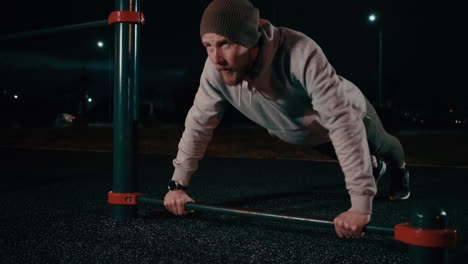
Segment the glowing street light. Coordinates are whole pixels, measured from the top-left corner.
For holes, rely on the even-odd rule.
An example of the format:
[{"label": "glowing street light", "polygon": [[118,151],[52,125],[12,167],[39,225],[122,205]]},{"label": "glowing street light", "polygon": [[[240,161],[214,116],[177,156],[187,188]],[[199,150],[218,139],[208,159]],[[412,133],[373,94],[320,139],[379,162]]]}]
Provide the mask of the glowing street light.
[{"label": "glowing street light", "polygon": [[104,47],[104,45],[103,41],[98,41],[97,44],[98,47],[100,48]]},{"label": "glowing street light", "polygon": [[20,97],[18,95],[14,95],[14,98],[17,99]]},{"label": "glowing street light", "polygon": [[371,15],[370,14],[368,18],[370,22],[374,22],[376,19],[377,18],[376,15],[372,14]]},{"label": "glowing street light", "polygon": [[92,98],[88,98],[88,102],[90,103],[94,100]]}]

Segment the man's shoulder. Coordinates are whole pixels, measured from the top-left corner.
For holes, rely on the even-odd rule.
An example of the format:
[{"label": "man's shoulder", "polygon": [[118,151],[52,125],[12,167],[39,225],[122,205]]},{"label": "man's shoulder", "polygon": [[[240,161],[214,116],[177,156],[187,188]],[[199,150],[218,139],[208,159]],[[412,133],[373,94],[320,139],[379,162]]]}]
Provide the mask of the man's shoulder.
[{"label": "man's shoulder", "polygon": [[308,49],[314,49],[320,46],[308,35],[302,32],[286,27],[278,27],[278,31],[279,30],[281,34],[281,38],[283,45],[287,46],[290,50],[294,50],[297,49],[301,50]]},{"label": "man's shoulder", "polygon": [[266,52],[273,52],[277,54],[286,52],[286,54],[292,55],[296,53],[301,56],[303,56],[304,52],[309,52],[319,48],[318,44],[310,37],[306,34],[297,30],[288,27],[278,26],[278,27],[272,24],[266,20],[261,20],[260,23],[262,28],[263,34],[263,47]]}]

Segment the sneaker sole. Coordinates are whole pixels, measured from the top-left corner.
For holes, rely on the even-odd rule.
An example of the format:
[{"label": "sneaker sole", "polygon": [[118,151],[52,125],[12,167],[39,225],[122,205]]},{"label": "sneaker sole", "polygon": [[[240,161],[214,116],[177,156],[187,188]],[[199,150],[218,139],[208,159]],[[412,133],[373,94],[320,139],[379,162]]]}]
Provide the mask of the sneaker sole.
[{"label": "sneaker sole", "polygon": [[391,196],[390,194],[389,199],[392,200],[407,200],[410,196],[411,193],[409,192],[406,196],[402,197],[396,196]]},{"label": "sneaker sole", "polygon": [[382,162],[383,165],[380,171],[379,172],[379,176],[375,181],[377,185],[378,182],[382,177],[385,173],[386,171],[386,163],[384,162]]}]

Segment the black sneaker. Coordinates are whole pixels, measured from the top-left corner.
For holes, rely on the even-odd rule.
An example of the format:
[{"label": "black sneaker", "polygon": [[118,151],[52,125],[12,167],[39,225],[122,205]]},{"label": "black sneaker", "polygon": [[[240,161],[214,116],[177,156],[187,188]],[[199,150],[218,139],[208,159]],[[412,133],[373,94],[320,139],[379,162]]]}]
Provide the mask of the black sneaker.
[{"label": "black sneaker", "polygon": [[386,163],[384,161],[380,160],[377,159],[377,162],[378,166],[374,168],[373,169],[373,175],[375,179],[376,185],[378,182],[385,173],[386,171]]},{"label": "black sneaker", "polygon": [[410,197],[409,178],[409,171],[405,168],[406,169],[400,168],[390,168],[391,185],[390,186],[390,194],[389,198],[392,200],[405,200],[409,198]]}]

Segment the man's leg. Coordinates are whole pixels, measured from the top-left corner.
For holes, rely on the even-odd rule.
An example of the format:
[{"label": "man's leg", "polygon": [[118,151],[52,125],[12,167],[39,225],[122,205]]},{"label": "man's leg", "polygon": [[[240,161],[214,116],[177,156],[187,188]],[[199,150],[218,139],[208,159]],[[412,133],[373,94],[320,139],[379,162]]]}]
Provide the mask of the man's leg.
[{"label": "man's leg", "polygon": [[[404,151],[398,139],[386,132],[374,108],[366,98],[367,113],[363,120],[365,127],[373,166],[373,172],[376,182],[385,172],[386,168],[382,161],[374,159],[376,156],[385,160],[390,166],[391,183],[390,190],[390,199],[408,199],[410,194],[409,185],[409,174],[405,167]],[[337,160],[335,150],[331,142],[329,142],[324,144],[314,147],[315,150],[333,159]]]},{"label": "man's leg", "polygon": [[364,119],[364,123],[366,130],[369,147],[372,154],[383,158],[388,162],[390,166],[400,168],[404,167],[405,162],[404,155],[404,151],[398,139],[391,135],[387,133],[383,127],[381,122],[375,110],[366,98],[367,113]]},{"label": "man's leg", "polygon": [[389,164],[390,168],[391,181],[390,194],[391,199],[408,199],[410,194],[409,185],[409,174],[405,167],[404,151],[398,139],[387,133],[383,127],[379,118],[374,108],[366,98],[367,113],[364,119],[364,123],[366,130],[368,142],[371,154],[384,159]]}]

